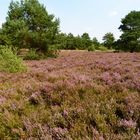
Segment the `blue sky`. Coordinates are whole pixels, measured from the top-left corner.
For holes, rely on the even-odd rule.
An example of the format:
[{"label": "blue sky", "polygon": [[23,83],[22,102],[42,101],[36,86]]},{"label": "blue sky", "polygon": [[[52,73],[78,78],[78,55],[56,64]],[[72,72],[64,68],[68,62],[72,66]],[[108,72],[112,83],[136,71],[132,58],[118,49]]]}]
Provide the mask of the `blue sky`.
[{"label": "blue sky", "polygon": [[[132,10],[140,10],[140,0],[89,0],[39,0],[40,2],[41,3],[45,5],[49,13],[53,14],[60,19],[60,30],[63,32],[67,33],[71,32],[75,35],[81,34],[85,32],[88,32],[91,37],[96,37],[101,41],[104,34],[108,32],[112,32],[117,39],[121,33],[119,32],[118,28],[121,23],[121,19]],[[8,9],[9,4],[11,0],[2,0],[0,3],[0,24],[4,22]]]}]

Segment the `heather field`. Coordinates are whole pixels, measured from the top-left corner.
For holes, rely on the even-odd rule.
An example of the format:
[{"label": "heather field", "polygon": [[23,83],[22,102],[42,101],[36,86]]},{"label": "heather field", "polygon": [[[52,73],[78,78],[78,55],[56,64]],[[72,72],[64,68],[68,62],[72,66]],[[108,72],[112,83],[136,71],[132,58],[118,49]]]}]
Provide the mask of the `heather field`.
[{"label": "heather field", "polygon": [[34,61],[25,61],[25,63],[28,67],[28,71],[25,73],[12,74],[0,72],[0,139],[3,140],[78,140],[140,140],[140,53],[111,53],[79,51],[62,51],[58,57],[59,58],[51,58],[46,60]]}]

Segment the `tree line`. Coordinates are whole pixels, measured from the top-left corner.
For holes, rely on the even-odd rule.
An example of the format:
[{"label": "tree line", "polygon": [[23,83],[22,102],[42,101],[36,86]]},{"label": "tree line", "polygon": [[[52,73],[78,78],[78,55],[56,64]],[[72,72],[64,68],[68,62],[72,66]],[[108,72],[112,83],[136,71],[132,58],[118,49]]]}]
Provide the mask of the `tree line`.
[{"label": "tree line", "polygon": [[0,30],[0,45],[7,46],[5,45],[12,46],[19,49],[23,48],[34,49],[38,52],[40,52],[44,54],[48,52],[49,50],[58,49],[85,49],[95,51],[93,50],[104,49],[113,49],[133,52],[138,51],[140,51],[140,11],[132,11],[122,19],[121,23],[122,23],[119,28],[122,33],[122,34],[118,40],[115,40],[114,35],[111,33],[106,33],[103,37],[103,43],[99,42],[96,37],[95,37],[91,39],[88,33],[84,33],[81,35],[75,36],[71,33],[67,34],[60,32],[60,26],[59,28],[60,23],[59,19],[55,18],[55,16],[51,14],[49,14],[44,5],[40,4],[38,0],[23,0],[19,1],[12,1],[10,4],[7,17],[6,16],[6,21],[2,26]]}]

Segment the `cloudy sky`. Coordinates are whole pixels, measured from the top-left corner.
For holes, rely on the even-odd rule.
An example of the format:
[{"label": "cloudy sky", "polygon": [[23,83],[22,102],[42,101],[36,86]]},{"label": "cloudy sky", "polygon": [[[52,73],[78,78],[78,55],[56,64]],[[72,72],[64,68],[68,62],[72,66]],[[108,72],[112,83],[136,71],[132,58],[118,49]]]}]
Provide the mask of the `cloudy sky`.
[{"label": "cloudy sky", "polygon": [[[112,32],[115,36],[117,39],[121,33],[119,32],[118,28],[121,23],[121,19],[132,10],[140,10],[140,0],[39,0],[40,2],[41,3],[45,5],[49,13],[53,13],[54,15],[60,19],[60,30],[63,32],[67,33],[71,32],[75,35],[81,34],[80,35],[84,32],[88,32],[89,33],[91,37],[96,37],[101,41],[104,34],[108,32]],[[11,0],[2,0],[0,3],[0,26],[5,20],[5,19],[8,9],[9,4]]]}]

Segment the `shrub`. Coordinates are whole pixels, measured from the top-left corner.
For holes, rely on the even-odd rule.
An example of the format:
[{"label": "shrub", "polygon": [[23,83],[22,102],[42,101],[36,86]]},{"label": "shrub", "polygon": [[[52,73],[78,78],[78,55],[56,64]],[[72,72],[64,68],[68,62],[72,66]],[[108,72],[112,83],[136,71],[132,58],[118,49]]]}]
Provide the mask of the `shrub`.
[{"label": "shrub", "polygon": [[56,44],[57,45],[50,45],[47,53],[47,57],[51,57],[56,58],[59,54],[59,50],[58,50],[60,46]]},{"label": "shrub", "polygon": [[0,49],[0,71],[11,72],[11,73],[20,72],[26,71],[26,66],[23,64],[22,59],[17,57],[13,52],[11,48],[7,46],[2,46],[1,44]]},{"label": "shrub", "polygon": [[94,46],[96,51],[97,50],[98,50],[100,46],[101,45],[96,45]]},{"label": "shrub", "polygon": [[103,51],[107,51],[108,49],[106,47],[102,46],[101,45],[98,49],[98,50]]},{"label": "shrub", "polygon": [[25,61],[26,60],[34,60],[45,59],[49,57],[56,58],[58,56],[59,52],[58,48],[60,47],[57,45],[49,45],[48,50],[46,52],[42,52],[41,50],[36,51],[36,49],[30,49],[28,53],[23,57]]},{"label": "shrub", "polygon": [[35,49],[30,49],[28,53],[25,55],[24,59],[27,60],[39,60],[40,58],[40,57],[37,53]]},{"label": "shrub", "polygon": [[88,47],[88,51],[95,51],[95,47],[96,46],[92,45]]}]

